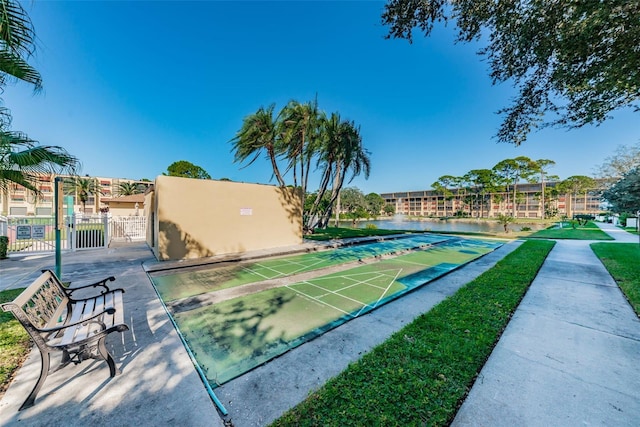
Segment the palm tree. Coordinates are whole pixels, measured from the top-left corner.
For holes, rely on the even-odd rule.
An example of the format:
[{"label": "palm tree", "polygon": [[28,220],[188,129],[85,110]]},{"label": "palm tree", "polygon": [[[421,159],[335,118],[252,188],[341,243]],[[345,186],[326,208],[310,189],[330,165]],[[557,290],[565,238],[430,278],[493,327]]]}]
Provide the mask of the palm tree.
[{"label": "palm tree", "polygon": [[[245,163],[245,167],[256,161],[264,151],[270,162],[279,187],[287,187],[283,176],[290,172],[293,176],[294,187],[302,189],[304,197],[308,196],[307,187],[312,169],[320,171],[320,182],[318,190],[305,200],[303,212],[303,223],[306,231],[317,226],[326,226],[343,184],[363,172],[368,177],[370,166],[369,153],[363,147],[359,128],[352,122],[344,120],[335,112],[328,119],[324,112],[319,111],[316,101],[303,104],[292,101],[274,117],[274,104],[266,108],[262,107],[255,113],[246,117],[241,128],[232,140],[235,161]],[[283,173],[280,169],[279,163],[287,163]]]},{"label": "palm tree", "polygon": [[[8,186],[12,183],[20,185],[38,194],[37,184],[43,174],[64,172],[74,174],[79,161],[59,146],[41,146],[22,132],[9,131],[11,117],[8,109],[0,105],[0,187],[4,200],[3,206],[7,206]],[[35,35],[31,21],[26,12],[19,3],[9,0],[0,0],[0,93],[5,85],[12,80],[20,80],[33,85],[36,92],[42,88],[42,80],[40,74],[25,61],[35,52]]]},{"label": "palm tree", "polygon": [[[40,74],[25,61],[35,52],[35,33],[30,19],[20,3],[9,0],[0,0],[0,89],[13,80],[20,80],[32,84],[36,92],[42,88],[42,80]],[[4,130],[9,126],[11,121],[10,114],[7,108],[0,106],[0,128]]]},{"label": "palm tree", "polygon": [[90,197],[94,195],[101,194],[101,191],[97,179],[93,178],[84,178],[76,176],[68,179],[66,182],[66,187],[65,191],[67,194],[74,195],[79,199],[83,207],[82,213],[86,213],[86,204]]},{"label": "palm tree", "polygon": [[52,146],[40,146],[20,132],[12,132],[0,129],[0,191],[3,196],[3,207],[8,206],[8,189],[11,184],[16,184],[24,187],[36,194],[40,194],[37,185],[45,174],[56,173],[75,173],[76,168],[79,164],[78,160],[60,147]]},{"label": "palm tree", "polygon": [[244,118],[242,127],[231,141],[235,152],[235,161],[239,163],[248,161],[244,167],[249,166],[258,159],[262,151],[266,151],[266,154],[271,163],[272,169],[280,187],[285,187],[286,185],[278,166],[277,160],[284,152],[282,145],[281,135],[279,133],[279,117],[273,118],[274,105],[273,104],[267,108],[262,107],[255,113]]},{"label": "palm tree", "polygon": [[370,172],[370,154],[363,146],[359,128],[351,121],[341,120],[339,113],[332,113],[330,117],[325,121],[323,143],[318,153],[319,158],[316,166],[323,171],[321,176],[320,185],[309,219],[312,221],[318,205],[331,184],[331,190],[327,210],[320,215],[320,219],[315,224],[307,223],[308,229],[317,226],[323,227],[327,225],[336,201],[348,175],[351,175],[347,182],[351,182],[357,175],[364,174],[367,179]]},{"label": "palm tree", "polygon": [[139,185],[133,182],[121,182],[118,186],[117,192],[118,196],[126,196],[131,195],[138,194],[142,193],[142,190]]},{"label": "palm tree", "polygon": [[312,158],[316,155],[321,144],[322,132],[322,127],[326,118],[325,114],[318,109],[317,99],[312,102],[301,104],[296,101],[291,101],[283,110],[281,114],[280,130],[286,150],[285,156],[288,161],[286,172],[293,171],[294,188],[300,186],[302,193],[306,194],[311,168]]}]

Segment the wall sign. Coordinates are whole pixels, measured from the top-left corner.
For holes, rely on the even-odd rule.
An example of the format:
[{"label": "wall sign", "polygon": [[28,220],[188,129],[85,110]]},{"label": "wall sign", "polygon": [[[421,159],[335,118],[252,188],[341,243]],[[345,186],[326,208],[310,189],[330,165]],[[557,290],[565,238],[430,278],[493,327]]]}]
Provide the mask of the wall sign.
[{"label": "wall sign", "polygon": [[252,214],[252,208],[240,208],[240,215],[243,216],[251,216]]}]

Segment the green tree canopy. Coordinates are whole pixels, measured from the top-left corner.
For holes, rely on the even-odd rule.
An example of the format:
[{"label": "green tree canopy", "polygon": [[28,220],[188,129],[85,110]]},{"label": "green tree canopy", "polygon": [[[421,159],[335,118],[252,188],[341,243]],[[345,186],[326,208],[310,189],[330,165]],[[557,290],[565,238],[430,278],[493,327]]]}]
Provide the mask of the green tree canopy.
[{"label": "green tree canopy", "polygon": [[380,215],[385,205],[385,200],[379,194],[375,193],[370,193],[365,196],[365,200],[367,208],[367,210],[371,216],[376,216]]},{"label": "green tree canopy", "polygon": [[634,213],[640,210],[640,167],[639,167],[630,171],[621,179],[603,193],[603,198],[607,200],[611,205],[612,212],[621,213]]},{"label": "green tree canopy", "polygon": [[538,127],[556,126],[574,128],[589,124],[599,124],[608,119],[613,111],[626,107],[631,107],[638,111],[640,92],[640,2],[625,0],[579,1],[575,0],[551,1],[513,0],[388,0],[381,21],[389,27],[388,37],[412,40],[414,29],[419,29],[428,37],[432,31],[435,23],[454,21],[457,27],[457,42],[478,41],[488,34],[488,43],[478,52],[489,62],[493,83],[511,82],[520,92],[511,105],[499,111],[505,118],[497,134],[497,140],[518,145],[525,141],[530,131]]},{"label": "green tree canopy", "polygon": [[166,173],[163,173],[163,175],[199,179],[211,179],[211,177],[202,167],[195,165],[190,162],[183,160],[172,163],[173,164],[169,165]]},{"label": "green tree canopy", "polygon": [[364,210],[366,207],[366,202],[365,197],[361,190],[356,187],[346,187],[341,190],[340,198],[341,208],[349,214],[353,213],[359,210]]}]

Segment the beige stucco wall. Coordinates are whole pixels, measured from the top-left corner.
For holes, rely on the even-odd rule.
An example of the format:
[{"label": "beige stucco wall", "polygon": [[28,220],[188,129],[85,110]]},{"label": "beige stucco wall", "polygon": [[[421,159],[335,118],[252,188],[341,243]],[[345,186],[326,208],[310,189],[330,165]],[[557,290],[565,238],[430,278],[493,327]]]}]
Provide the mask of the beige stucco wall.
[{"label": "beige stucco wall", "polygon": [[139,207],[137,212],[135,208],[135,203],[127,202],[120,202],[112,201],[108,203],[109,211],[113,216],[128,216],[143,215],[143,208],[142,203],[139,203]]},{"label": "beige stucco wall", "polygon": [[156,177],[154,197],[157,235],[154,250],[159,260],[174,260],[200,258],[223,254],[233,254],[262,249],[282,247],[302,243],[302,199],[298,192],[273,186],[222,181],[204,180],[163,176]]}]

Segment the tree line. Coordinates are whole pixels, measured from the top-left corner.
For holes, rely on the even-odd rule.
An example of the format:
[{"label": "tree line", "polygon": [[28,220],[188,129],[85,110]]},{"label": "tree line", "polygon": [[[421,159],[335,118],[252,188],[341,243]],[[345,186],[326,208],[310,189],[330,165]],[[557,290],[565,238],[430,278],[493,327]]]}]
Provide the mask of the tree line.
[{"label": "tree line", "polygon": [[[600,190],[597,179],[579,174],[560,181],[558,175],[551,175],[548,170],[556,164],[554,160],[544,159],[533,160],[525,156],[519,156],[511,159],[505,159],[499,162],[492,169],[474,169],[461,176],[445,175],[438,178],[431,186],[436,193],[443,196],[445,217],[447,214],[446,201],[457,197],[462,198],[472,211],[476,211],[479,217],[483,217],[487,206],[494,202],[505,202],[512,205],[512,216],[517,218],[517,206],[523,199],[523,194],[518,191],[518,185],[524,183],[540,183],[541,191],[535,196],[539,197],[543,217],[554,217],[558,210],[552,207],[550,201],[555,200],[561,194],[568,194],[575,199],[580,194],[584,194],[586,203],[587,192]],[[553,181],[553,186],[547,187],[548,181]]]}]

